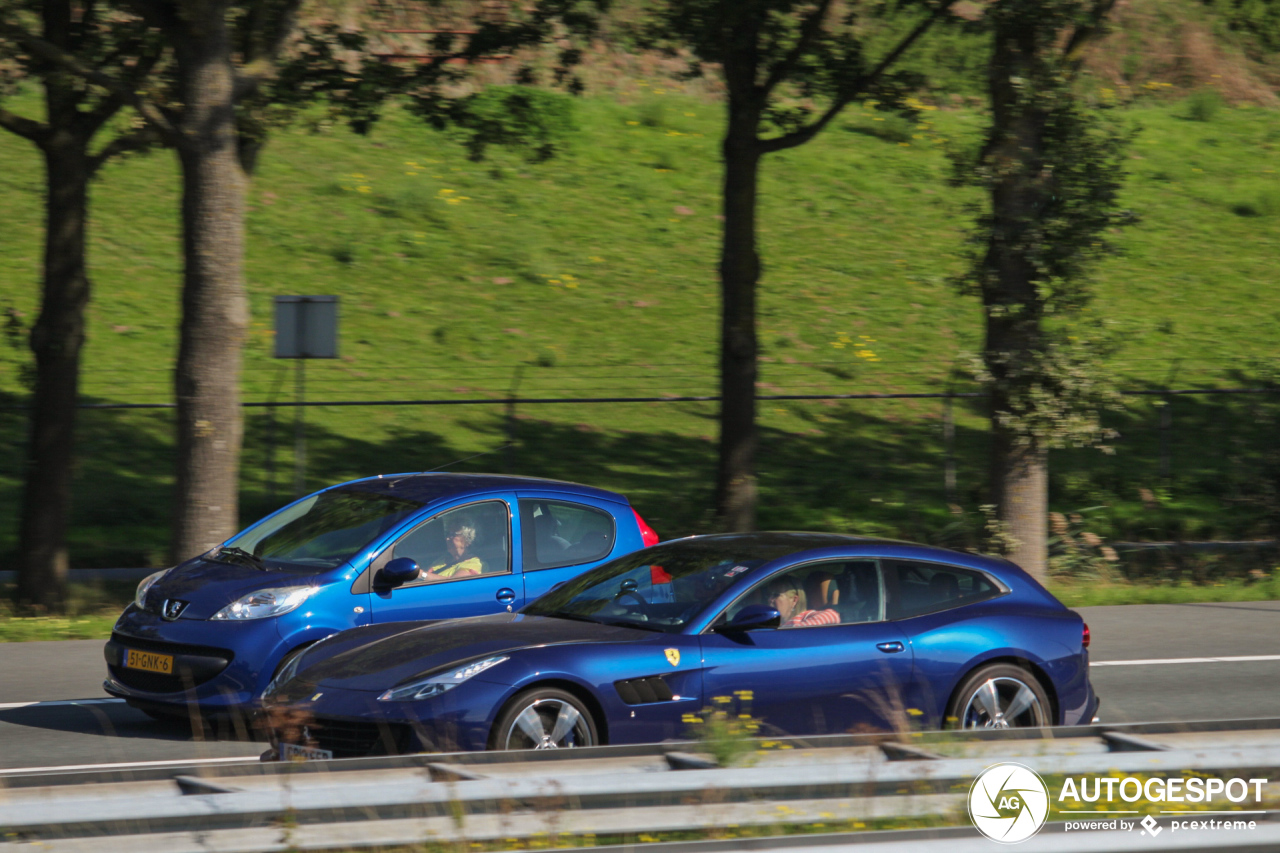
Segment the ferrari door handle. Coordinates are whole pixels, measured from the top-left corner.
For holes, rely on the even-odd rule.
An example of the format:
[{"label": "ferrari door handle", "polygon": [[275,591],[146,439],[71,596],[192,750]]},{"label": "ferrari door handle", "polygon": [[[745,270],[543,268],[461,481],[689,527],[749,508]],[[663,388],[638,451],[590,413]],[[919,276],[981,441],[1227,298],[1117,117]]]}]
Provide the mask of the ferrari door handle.
[{"label": "ferrari door handle", "polygon": [[497,601],[504,604],[510,604],[514,601],[516,596],[514,590],[507,588],[502,588],[497,592],[496,597]]},{"label": "ferrari door handle", "polygon": [[901,652],[903,651],[905,647],[903,643],[899,641],[892,641],[877,644],[877,648],[881,651],[889,654]]}]

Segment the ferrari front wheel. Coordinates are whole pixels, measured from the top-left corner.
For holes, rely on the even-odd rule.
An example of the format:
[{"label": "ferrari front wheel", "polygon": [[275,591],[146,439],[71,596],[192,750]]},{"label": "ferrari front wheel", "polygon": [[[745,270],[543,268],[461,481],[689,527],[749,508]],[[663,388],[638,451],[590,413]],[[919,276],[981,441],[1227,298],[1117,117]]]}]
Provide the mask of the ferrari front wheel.
[{"label": "ferrari front wheel", "polygon": [[578,698],[568,692],[554,688],[535,688],[518,695],[499,716],[490,739],[490,748],[500,750],[529,749],[555,749],[594,746],[598,741],[596,727],[590,712]]}]

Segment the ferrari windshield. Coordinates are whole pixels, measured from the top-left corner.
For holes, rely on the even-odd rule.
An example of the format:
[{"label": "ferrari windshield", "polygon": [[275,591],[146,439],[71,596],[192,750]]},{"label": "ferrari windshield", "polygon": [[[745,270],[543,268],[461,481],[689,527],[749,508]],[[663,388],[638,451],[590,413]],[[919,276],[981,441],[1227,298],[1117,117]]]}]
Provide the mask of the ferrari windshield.
[{"label": "ferrari windshield", "polygon": [[726,589],[751,569],[795,550],[794,546],[771,546],[729,541],[700,541],[693,539],[647,548],[601,566],[545,594],[522,610],[526,614],[576,619],[671,633],[679,632]]},{"label": "ferrari windshield", "polygon": [[[227,559],[236,559],[235,548],[275,568],[293,564],[310,568],[332,568],[341,565],[422,506],[420,502],[371,494],[355,490],[335,489],[309,497],[254,525],[226,543]],[[222,559],[220,552],[213,552],[212,559]]]}]

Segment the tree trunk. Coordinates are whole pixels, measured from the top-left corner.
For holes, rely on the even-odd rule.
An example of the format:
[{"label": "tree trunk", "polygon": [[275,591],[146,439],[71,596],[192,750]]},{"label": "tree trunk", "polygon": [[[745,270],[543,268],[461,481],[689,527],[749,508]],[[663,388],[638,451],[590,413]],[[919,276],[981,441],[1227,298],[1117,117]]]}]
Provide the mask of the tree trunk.
[{"label": "tree trunk", "polygon": [[[1040,330],[1040,316],[1030,308],[1031,318],[1003,313],[1010,306],[996,303],[997,311],[988,310],[985,351],[988,367],[996,378],[990,401],[991,445],[991,499],[997,508],[997,516],[1014,542],[1008,557],[1041,582],[1047,580],[1048,449],[1041,440],[1008,423],[1003,414],[1017,410],[1008,393],[1009,373],[1022,361],[1034,357]],[[1007,262],[1003,268],[1007,273],[1019,270],[1019,263]],[[1003,281],[1011,286],[1021,279],[1010,277]]]},{"label": "tree trunk", "polygon": [[1047,555],[1048,473],[1047,452],[1034,444],[1021,444],[1005,430],[997,429],[993,439],[993,481],[997,489],[995,500],[999,508],[998,516],[1009,536],[1013,539],[1012,548],[1006,556],[1042,583],[1047,579]]},{"label": "tree trunk", "polygon": [[29,423],[30,435],[19,538],[19,573],[16,598],[20,607],[37,607],[51,613],[65,610],[68,559],[66,539],[74,458],[74,434],[80,353],[85,339],[84,313],[89,299],[90,286],[85,267],[87,188],[90,172],[86,138],[69,131],[54,129],[42,146],[46,167],[46,231],[41,312],[29,336],[36,363],[36,378]]},{"label": "tree trunk", "polygon": [[175,562],[198,555],[232,535],[238,529],[238,477],[243,428],[239,391],[243,344],[248,324],[248,307],[242,272],[245,177],[238,159],[235,117],[234,69],[225,2],[191,2],[181,4],[169,33],[176,50],[183,107],[177,147],[183,174],[182,210],[184,266],[179,352],[175,373],[177,409],[177,457],[172,557]]},{"label": "tree trunk", "polygon": [[756,244],[755,220],[760,156],[756,139],[759,111],[730,95],[728,130],[722,146],[724,161],[723,207],[724,225],[720,268],[722,307],[720,375],[721,382],[720,438],[716,501],[717,519],[722,530],[742,532],[756,529],[757,488],[754,464],[759,440],[756,419],[757,345],[756,324],[756,289],[761,270]]},{"label": "tree trunk", "polygon": [[1028,242],[1046,191],[1043,148],[1044,114],[1028,106],[1023,82],[1033,78],[1038,48],[1034,26],[1020,26],[1018,18],[999,18],[989,74],[989,86],[993,117],[993,131],[987,157],[995,178],[991,185],[992,229],[985,261],[983,296],[987,316],[984,359],[994,379],[991,403],[992,455],[991,491],[999,519],[1017,541],[1010,558],[1041,581],[1047,578],[1047,453],[1041,441],[1008,417],[1022,413],[1013,398],[1024,378],[1018,369],[1034,359],[1042,346],[1043,303]]}]

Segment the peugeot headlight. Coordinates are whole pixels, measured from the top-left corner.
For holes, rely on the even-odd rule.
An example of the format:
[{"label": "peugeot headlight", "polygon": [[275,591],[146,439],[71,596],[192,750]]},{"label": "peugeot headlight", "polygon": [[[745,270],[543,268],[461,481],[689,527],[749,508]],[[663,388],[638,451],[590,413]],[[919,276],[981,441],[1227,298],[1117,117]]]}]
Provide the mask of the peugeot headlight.
[{"label": "peugeot headlight", "polygon": [[496,656],[471,663],[457,669],[453,669],[404,685],[387,690],[379,697],[379,701],[406,701],[426,699],[444,693],[471,678],[507,660],[508,656]]},{"label": "peugeot headlight", "polygon": [[212,620],[230,620],[237,621],[259,619],[283,615],[296,609],[309,597],[319,590],[319,586],[292,586],[259,590],[244,596],[223,608],[211,617]]},{"label": "peugeot headlight", "polygon": [[136,591],[134,602],[135,606],[141,609],[145,609],[145,599],[148,591],[157,581],[167,573],[170,569],[166,569],[154,573],[143,579],[139,584]]}]

